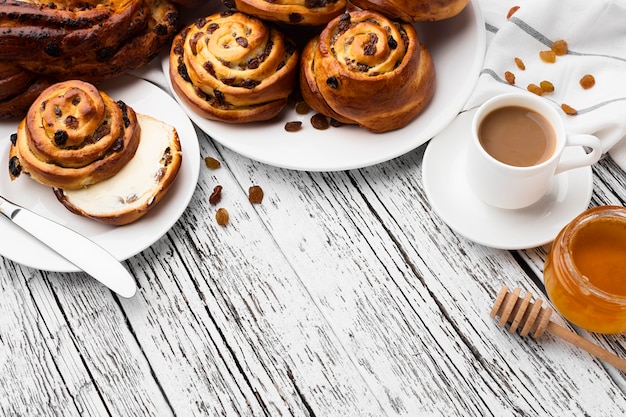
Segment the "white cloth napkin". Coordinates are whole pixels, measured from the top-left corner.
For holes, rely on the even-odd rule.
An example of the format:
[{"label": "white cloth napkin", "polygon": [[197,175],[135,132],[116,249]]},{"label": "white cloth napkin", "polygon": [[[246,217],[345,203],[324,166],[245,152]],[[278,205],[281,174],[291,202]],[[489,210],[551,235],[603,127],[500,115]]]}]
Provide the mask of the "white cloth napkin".
[{"label": "white cloth napkin", "polygon": [[[570,133],[593,133],[601,139],[604,153],[608,152],[619,166],[626,171],[626,0],[506,0],[478,0],[486,23],[487,37],[487,50],[483,67],[476,87],[465,106],[466,110],[476,107],[495,95],[527,88],[530,83],[539,85],[541,81],[548,81],[554,85],[554,91],[542,95],[559,107],[564,103],[577,110],[577,115],[562,114]],[[555,63],[546,63],[540,57],[540,52],[550,50],[552,43],[558,40],[565,40],[569,48],[567,55],[557,56]],[[588,73],[595,78],[595,86],[585,90],[580,84],[580,79]],[[515,85],[510,85],[505,80],[505,71],[515,74]],[[525,66],[525,71],[516,67],[515,58],[521,59]],[[514,6],[520,7],[507,19],[507,15]]]}]

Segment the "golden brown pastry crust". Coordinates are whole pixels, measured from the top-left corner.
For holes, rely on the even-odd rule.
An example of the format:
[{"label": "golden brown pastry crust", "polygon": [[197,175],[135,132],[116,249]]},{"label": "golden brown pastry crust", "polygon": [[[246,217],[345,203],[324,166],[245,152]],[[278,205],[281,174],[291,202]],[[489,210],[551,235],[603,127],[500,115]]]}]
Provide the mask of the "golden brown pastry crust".
[{"label": "golden brown pastry crust", "polygon": [[470,0],[350,0],[353,4],[363,9],[372,10],[377,11],[391,18],[408,22],[429,21],[437,21],[447,19],[460,13],[468,4]]},{"label": "golden brown pastry crust", "polygon": [[302,52],[300,72],[300,86],[303,98],[315,110],[344,123],[357,124],[373,132],[385,132],[403,127],[418,115],[433,98],[435,86],[435,70],[433,61],[427,50],[419,41],[417,33],[412,24],[392,21],[380,14],[372,11],[358,10],[343,15],[330,22],[318,37],[311,39]]},{"label": "golden brown pastry crust", "polygon": [[56,81],[48,76],[41,76],[30,72],[13,63],[0,61],[0,119],[20,118],[24,116],[29,106],[40,93],[46,88]]},{"label": "golden brown pastry crust", "polygon": [[0,29],[0,61],[12,61],[33,73],[51,76],[58,80],[79,79],[92,83],[108,79],[147,64],[173,37],[178,29],[178,12],[174,4],[166,0],[111,0],[107,3],[97,4],[93,9],[79,9],[73,6],[67,9],[51,8],[54,3],[39,6],[36,13],[32,11],[26,12],[33,4],[9,0],[21,6],[11,6],[21,11],[20,18],[24,20],[1,18],[5,14],[0,12],[0,22],[6,22],[11,25],[26,25],[22,31],[11,27]]},{"label": "golden brown pastry crust", "polygon": [[69,189],[75,189],[99,182],[116,174],[133,156],[139,143],[140,131],[134,110],[121,102],[117,102],[91,84],[76,80],[55,83],[40,94],[31,106],[26,116],[19,124],[16,137],[10,151],[10,173],[14,178],[23,171],[36,181],[48,186]]},{"label": "golden brown pastry crust", "polygon": [[169,73],[174,91],[197,113],[209,119],[233,123],[240,123],[269,120],[277,115],[286,105],[289,94],[294,90],[298,71],[298,54],[295,44],[285,37],[283,33],[259,19],[240,13],[223,12],[201,19],[184,29],[174,40],[170,54],[170,64]]},{"label": "golden brown pastry crust", "polygon": [[346,9],[347,0],[287,0],[279,1],[257,0],[222,0],[226,7],[266,20],[285,23],[295,25],[302,25],[313,26],[324,25],[334,18],[339,15]]}]

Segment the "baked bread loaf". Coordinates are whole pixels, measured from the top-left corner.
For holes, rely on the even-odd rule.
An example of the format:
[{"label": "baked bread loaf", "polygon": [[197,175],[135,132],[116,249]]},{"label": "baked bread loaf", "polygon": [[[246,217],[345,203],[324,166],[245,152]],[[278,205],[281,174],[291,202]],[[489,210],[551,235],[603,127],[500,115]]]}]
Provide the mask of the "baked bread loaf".
[{"label": "baked bread loaf", "polygon": [[48,186],[69,189],[81,188],[102,181],[115,175],[133,156],[138,146],[140,138],[140,129],[134,110],[121,102],[116,102],[104,92],[98,90],[94,85],[79,80],[72,80],[54,84],[43,91],[31,105],[26,116],[19,125],[10,150],[9,169],[13,178],[24,172],[36,181]]},{"label": "baked bread loaf", "polygon": [[302,52],[300,71],[300,87],[304,100],[316,111],[344,123],[357,124],[373,132],[380,133],[397,129],[406,125],[424,109],[434,95],[436,74],[433,61],[427,49],[420,42],[413,24],[393,21],[375,11],[355,10],[344,14],[331,21],[318,36],[309,41]]},{"label": "baked bread loaf", "polygon": [[[30,73],[31,84],[22,90],[35,95],[43,90],[42,82],[47,78],[55,82],[64,80],[77,79],[93,83],[112,78],[133,69],[142,67],[158,54],[162,47],[169,43],[179,28],[179,16],[177,6],[168,0],[0,0],[0,63],[8,63]],[[14,116],[23,117],[30,103],[25,97],[7,99],[16,89],[6,87],[11,84],[10,78],[0,75],[0,98],[0,119]]]},{"label": "baked bread loaf", "polygon": [[302,25],[313,26],[324,25],[334,18],[342,13],[346,8],[347,0],[284,0],[280,1],[260,0],[223,0],[224,5],[229,8],[269,21],[280,22],[295,25]]},{"label": "baked bread loaf", "polygon": [[114,176],[97,184],[74,190],[55,188],[54,192],[58,200],[73,213],[93,219],[100,222],[119,226],[131,223],[142,217],[164,197],[177,176],[182,162],[182,152],[177,131],[174,127],[147,115],[137,114],[138,121],[141,128],[141,138],[139,146],[133,158]]},{"label": "baked bread loaf", "polygon": [[47,87],[55,83],[55,80],[46,76],[41,76],[30,72],[13,63],[0,61],[0,119],[21,118],[35,98]]},{"label": "baked bread loaf", "polygon": [[429,21],[437,21],[447,19],[457,15],[467,6],[470,0],[439,0],[435,1],[429,0],[350,0],[353,4],[363,9],[372,10],[377,11],[391,18],[408,22]]},{"label": "baked bread loaf", "polygon": [[205,118],[232,123],[239,123],[269,120],[277,115],[286,105],[288,97],[295,87],[298,75],[298,52],[295,44],[276,28],[257,18],[236,12],[223,12],[201,19],[183,29],[174,39],[170,53],[169,73],[173,89],[179,97],[196,112]]}]

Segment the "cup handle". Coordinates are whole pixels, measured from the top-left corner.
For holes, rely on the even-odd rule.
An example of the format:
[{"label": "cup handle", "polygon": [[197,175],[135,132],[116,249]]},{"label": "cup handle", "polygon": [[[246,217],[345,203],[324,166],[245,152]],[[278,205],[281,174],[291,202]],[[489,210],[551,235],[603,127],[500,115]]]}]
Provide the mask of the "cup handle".
[{"label": "cup handle", "polygon": [[602,154],[602,147],[599,139],[593,135],[585,134],[570,134],[567,140],[567,146],[580,146],[590,148],[591,152],[566,158],[560,160],[556,170],[555,175],[569,170],[586,166],[589,166],[597,162],[600,158]]}]

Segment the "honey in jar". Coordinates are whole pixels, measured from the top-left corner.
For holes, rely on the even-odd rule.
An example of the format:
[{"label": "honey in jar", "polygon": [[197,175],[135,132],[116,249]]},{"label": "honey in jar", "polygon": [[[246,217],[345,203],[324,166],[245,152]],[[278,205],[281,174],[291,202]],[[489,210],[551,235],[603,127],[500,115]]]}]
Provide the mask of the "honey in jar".
[{"label": "honey in jar", "polygon": [[590,331],[602,333],[621,333],[626,331],[626,208],[617,206],[599,206],[585,211],[563,228],[555,240],[544,267],[544,281],[548,295],[554,306],[565,318],[574,324]]}]

